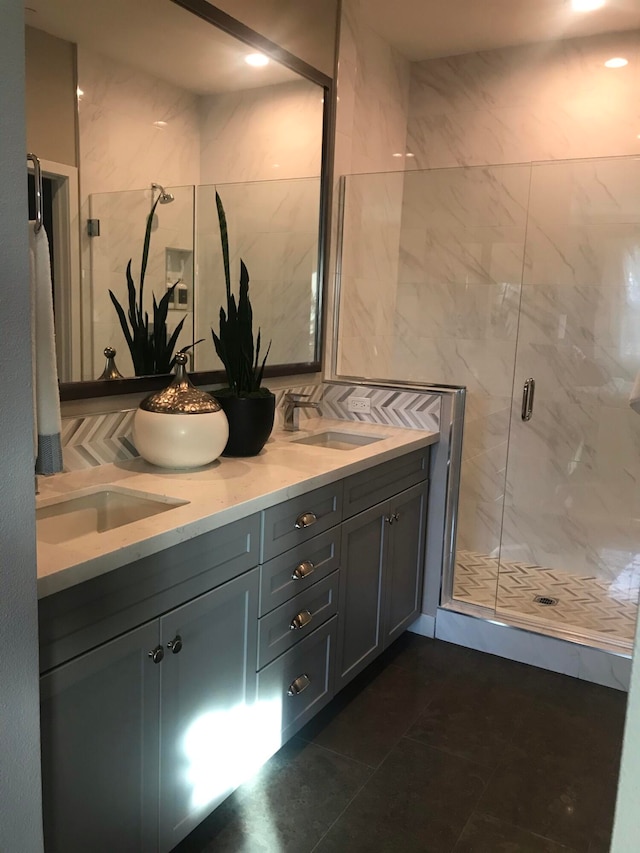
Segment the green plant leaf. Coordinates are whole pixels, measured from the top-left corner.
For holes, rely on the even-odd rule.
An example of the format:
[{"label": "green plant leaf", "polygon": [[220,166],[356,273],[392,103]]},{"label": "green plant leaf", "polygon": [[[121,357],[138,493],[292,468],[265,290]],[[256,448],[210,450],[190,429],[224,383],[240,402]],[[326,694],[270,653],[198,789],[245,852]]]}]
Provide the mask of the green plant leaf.
[{"label": "green plant leaf", "polygon": [[226,216],[220,196],[216,190],[216,206],[222,251],[226,293],[226,311],[221,307],[219,330],[218,334],[211,330],[215,349],[225,369],[229,388],[237,395],[244,395],[258,390],[270,346],[260,369],[259,367],[260,331],[254,348],[253,323],[253,311],[249,295],[249,274],[244,261],[240,260],[240,275],[237,301],[231,290],[228,233]]}]

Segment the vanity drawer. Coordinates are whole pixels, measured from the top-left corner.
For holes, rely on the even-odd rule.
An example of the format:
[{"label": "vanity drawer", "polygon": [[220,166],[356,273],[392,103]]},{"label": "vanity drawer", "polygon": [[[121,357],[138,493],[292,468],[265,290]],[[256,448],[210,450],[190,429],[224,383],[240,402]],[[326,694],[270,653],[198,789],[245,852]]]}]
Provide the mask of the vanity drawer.
[{"label": "vanity drawer", "polygon": [[324,622],[336,614],[339,586],[339,573],[337,571],[258,620],[258,669],[261,669],[312,632]]},{"label": "vanity drawer", "polygon": [[339,567],[341,534],[338,526],[311,539],[307,542],[288,551],[262,565],[260,577],[260,602],[259,615],[264,615],[302,591],[321,580]]},{"label": "vanity drawer", "polygon": [[337,617],[334,617],[258,673],[258,698],[260,702],[278,703],[282,710],[282,742],[295,733],[325,705],[329,702],[333,695],[333,678],[335,654]]},{"label": "vanity drawer", "polygon": [[376,466],[375,468],[348,477],[344,482],[343,517],[349,518],[428,478],[430,449],[426,447]]},{"label": "vanity drawer", "polygon": [[279,504],[264,511],[263,520],[262,563],[304,542],[338,524],[342,519],[342,500],[343,482],[337,482]]}]

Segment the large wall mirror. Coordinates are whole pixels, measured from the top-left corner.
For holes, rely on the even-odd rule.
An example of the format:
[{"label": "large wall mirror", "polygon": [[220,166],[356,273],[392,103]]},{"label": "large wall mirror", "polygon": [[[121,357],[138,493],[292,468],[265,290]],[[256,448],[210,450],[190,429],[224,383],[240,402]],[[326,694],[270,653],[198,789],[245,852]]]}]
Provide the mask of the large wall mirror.
[{"label": "large wall mirror", "polygon": [[[227,213],[233,284],[237,289],[240,257],[248,268],[255,323],[261,327],[264,342],[272,340],[269,363],[271,375],[319,369],[320,324],[326,201],[326,129],[331,81],[200,0],[109,0],[88,4],[82,0],[29,0],[26,16],[28,148],[41,159],[44,184],[45,221],[51,246],[58,363],[62,397],[67,399],[155,387],[164,381],[136,370],[110,290],[127,312],[127,263],[139,289],[145,227],[154,202],[144,289],[144,307],[152,316],[153,306],[172,287],[166,318],[169,333],[181,325],[176,349],[203,339],[191,352],[191,368],[200,382],[215,381],[221,368],[210,337],[226,295],[215,196],[217,190]],[[120,374],[136,382],[98,380],[105,365],[104,348],[113,346]]]}]

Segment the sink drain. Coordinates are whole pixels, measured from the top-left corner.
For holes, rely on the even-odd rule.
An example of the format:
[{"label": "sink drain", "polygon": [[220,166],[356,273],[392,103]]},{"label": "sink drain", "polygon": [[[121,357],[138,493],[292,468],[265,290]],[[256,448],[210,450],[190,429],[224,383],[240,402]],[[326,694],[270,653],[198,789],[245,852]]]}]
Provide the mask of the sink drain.
[{"label": "sink drain", "polygon": [[556,598],[545,596],[539,595],[534,597],[534,602],[542,606],[556,606],[559,600]]}]

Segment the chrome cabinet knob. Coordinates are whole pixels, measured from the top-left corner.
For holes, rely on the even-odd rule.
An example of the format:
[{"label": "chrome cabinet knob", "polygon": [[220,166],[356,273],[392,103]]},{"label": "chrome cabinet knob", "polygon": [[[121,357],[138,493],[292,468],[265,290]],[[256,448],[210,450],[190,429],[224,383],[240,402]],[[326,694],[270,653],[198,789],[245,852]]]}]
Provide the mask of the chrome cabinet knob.
[{"label": "chrome cabinet knob", "polygon": [[177,634],[174,639],[167,643],[167,648],[174,654],[178,654],[182,649],[183,645],[181,635]]},{"label": "chrome cabinet knob", "polygon": [[400,518],[400,517],[399,513],[394,513],[392,517],[394,522],[398,522]]},{"label": "chrome cabinet knob", "polygon": [[312,620],[312,613],[308,610],[303,610],[296,615],[291,621],[290,626],[290,630],[299,630],[307,626]]},{"label": "chrome cabinet knob", "polygon": [[163,660],[164,656],[164,650],[162,646],[158,644],[155,648],[148,652],[148,657],[151,658],[154,664],[159,664]]},{"label": "chrome cabinet knob", "polygon": [[393,514],[384,517],[385,522],[389,524],[393,524],[394,518]]},{"label": "chrome cabinet knob", "polygon": [[303,513],[296,519],[295,526],[296,529],[304,529],[309,527],[316,523],[318,519],[314,512],[310,512]]},{"label": "chrome cabinet knob", "polygon": [[309,677],[306,673],[303,673],[294,680],[290,685],[287,691],[287,696],[296,696],[300,694],[309,687],[311,681]]},{"label": "chrome cabinet knob", "polygon": [[310,561],[303,561],[295,568],[292,574],[292,579],[296,580],[300,580],[305,578],[312,574],[315,570],[314,564]]}]

